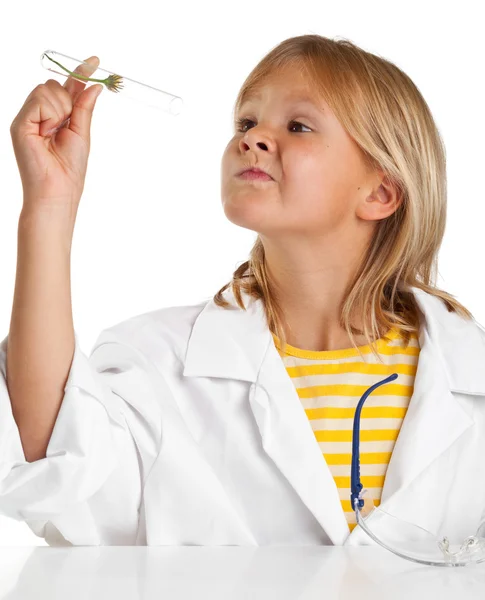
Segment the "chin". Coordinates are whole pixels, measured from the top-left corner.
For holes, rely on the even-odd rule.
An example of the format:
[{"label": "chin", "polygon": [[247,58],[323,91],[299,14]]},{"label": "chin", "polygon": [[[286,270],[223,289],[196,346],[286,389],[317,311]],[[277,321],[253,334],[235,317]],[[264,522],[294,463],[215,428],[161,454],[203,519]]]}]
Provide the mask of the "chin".
[{"label": "chin", "polygon": [[275,222],[274,208],[277,204],[273,194],[269,194],[265,191],[261,189],[249,189],[251,187],[236,189],[232,186],[222,187],[221,200],[224,212],[227,219],[234,224],[244,228],[259,232],[264,228],[265,223],[270,224]]},{"label": "chin", "polygon": [[261,223],[261,219],[255,211],[249,210],[247,206],[236,205],[229,203],[225,203],[223,206],[224,213],[227,219],[232,223],[238,226],[255,231],[257,231]]},{"label": "chin", "polygon": [[223,204],[225,217],[232,223],[243,228],[258,232],[261,225],[261,218],[260,218],[245,207],[236,207],[233,205]]}]

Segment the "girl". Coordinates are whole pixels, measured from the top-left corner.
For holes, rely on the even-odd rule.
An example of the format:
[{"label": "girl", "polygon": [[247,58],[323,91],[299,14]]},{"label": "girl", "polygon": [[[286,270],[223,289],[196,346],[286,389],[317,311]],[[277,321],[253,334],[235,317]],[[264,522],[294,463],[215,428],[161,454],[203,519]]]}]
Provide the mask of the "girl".
[{"label": "girl", "polygon": [[[358,400],[374,385],[394,373],[397,380],[375,389],[363,408],[360,441],[362,481],[375,505],[430,531],[463,537],[475,531],[485,511],[485,478],[477,477],[485,447],[485,377],[477,367],[485,359],[483,331],[467,309],[433,283],[437,257],[445,229],[446,199],[445,150],[427,104],[412,80],[393,64],[346,41],[335,41],[316,34],[286,39],[266,55],[246,79],[236,100],[234,134],[223,152],[221,194],[224,213],[232,223],[258,233],[249,258],[212,300],[192,306],[171,307],[136,316],[102,331],[89,357],[80,350],[73,326],[69,282],[70,244],[87,165],[90,123],[97,89],[70,77],[63,87],[52,79],[34,89],[12,124],[12,138],[24,188],[24,204],[20,218],[17,278],[10,331],[0,346],[3,379],[0,394],[0,512],[27,524],[49,544],[224,545],[295,545],[372,543],[357,524],[350,496],[352,426]],[[94,71],[99,61],[94,56],[88,61]],[[52,136],[47,130],[64,123]]]}]

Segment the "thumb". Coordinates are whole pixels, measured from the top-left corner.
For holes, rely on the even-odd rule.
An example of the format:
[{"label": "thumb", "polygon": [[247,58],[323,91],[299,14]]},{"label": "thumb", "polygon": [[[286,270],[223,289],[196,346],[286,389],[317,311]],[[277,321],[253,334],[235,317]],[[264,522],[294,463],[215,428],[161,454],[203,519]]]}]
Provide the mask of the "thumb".
[{"label": "thumb", "polygon": [[73,106],[71,115],[69,128],[82,137],[89,141],[92,116],[97,97],[99,96],[103,89],[103,85],[95,85],[84,89],[82,93],[77,98]]}]

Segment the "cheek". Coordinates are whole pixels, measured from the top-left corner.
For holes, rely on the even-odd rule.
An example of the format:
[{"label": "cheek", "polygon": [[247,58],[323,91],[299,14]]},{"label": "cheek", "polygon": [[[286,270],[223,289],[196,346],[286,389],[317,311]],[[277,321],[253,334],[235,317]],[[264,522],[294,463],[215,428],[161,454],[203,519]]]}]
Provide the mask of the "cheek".
[{"label": "cheek", "polygon": [[322,175],[328,168],[328,163],[331,159],[321,146],[321,144],[317,144],[309,140],[300,139],[299,141],[293,143],[282,151],[281,156],[283,171],[290,179],[315,179]]},{"label": "cheek", "polygon": [[286,178],[282,188],[282,201],[285,208],[294,220],[295,224],[304,225],[308,227],[314,226],[316,230],[323,229],[330,226],[334,227],[344,218],[348,210],[348,172],[339,164],[334,162],[328,154],[305,151],[291,158],[286,169]]},{"label": "cheek", "polygon": [[227,168],[228,157],[229,151],[229,143],[224,149],[221,158],[221,168],[223,169]]},{"label": "cheek", "polygon": [[296,197],[300,205],[314,202],[318,199],[324,197],[333,186],[332,179],[332,169],[329,167],[327,159],[314,153],[308,149],[303,148],[297,153],[295,152],[285,156],[285,164],[283,168],[284,175],[283,192],[289,201]]},{"label": "cheek", "polygon": [[233,138],[226,146],[223,151],[221,158],[221,178],[229,178],[238,168],[240,159],[238,159],[237,152],[237,141]]}]

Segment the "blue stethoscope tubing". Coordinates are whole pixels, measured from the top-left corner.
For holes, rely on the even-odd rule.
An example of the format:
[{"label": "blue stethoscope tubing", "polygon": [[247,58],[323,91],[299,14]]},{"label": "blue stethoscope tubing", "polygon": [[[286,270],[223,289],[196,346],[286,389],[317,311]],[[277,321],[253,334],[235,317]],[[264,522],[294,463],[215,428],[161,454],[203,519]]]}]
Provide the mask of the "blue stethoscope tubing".
[{"label": "blue stethoscope tubing", "polygon": [[359,445],[360,435],[360,416],[365,401],[370,394],[377,388],[398,378],[398,373],[393,373],[388,377],[370,387],[362,396],[358,403],[354,416],[352,443],[351,481],[351,505],[354,511],[356,508],[356,501],[360,510],[364,505],[364,500],[360,496],[363,486],[360,479],[360,449]]}]

